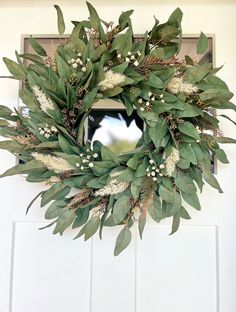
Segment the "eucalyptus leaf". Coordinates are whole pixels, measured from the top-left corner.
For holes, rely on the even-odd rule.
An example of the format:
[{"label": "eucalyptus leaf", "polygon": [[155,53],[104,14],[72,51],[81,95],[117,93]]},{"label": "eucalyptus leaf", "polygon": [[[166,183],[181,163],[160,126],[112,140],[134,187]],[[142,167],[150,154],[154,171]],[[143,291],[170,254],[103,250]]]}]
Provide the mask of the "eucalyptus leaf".
[{"label": "eucalyptus leaf", "polygon": [[113,210],[113,218],[115,223],[118,224],[123,221],[130,210],[131,208],[130,197],[128,196],[122,196],[116,201]]},{"label": "eucalyptus leaf", "polygon": [[132,235],[130,230],[126,225],[121,231],[118,236],[116,242],[114,253],[114,256],[117,256],[130,244]]},{"label": "eucalyptus leaf", "polygon": [[36,53],[41,56],[47,56],[47,54],[44,48],[38,43],[36,39],[35,39],[31,36],[30,35],[29,42],[30,44]]},{"label": "eucalyptus leaf", "polygon": [[161,221],[162,217],[162,211],[161,202],[158,196],[156,195],[154,195],[152,204],[148,207],[148,211],[153,220],[159,223]]},{"label": "eucalyptus leaf", "polygon": [[5,57],[3,57],[3,60],[9,71],[16,79],[22,80],[26,78],[26,72],[22,69],[20,65],[13,61]]},{"label": "eucalyptus leaf", "polygon": [[138,221],[138,226],[140,238],[142,239],[143,233],[146,223],[146,216],[142,214],[140,214]]},{"label": "eucalyptus leaf", "polygon": [[54,6],[57,11],[57,17],[58,31],[60,35],[63,35],[65,31],[65,24],[63,14],[59,6],[58,5],[54,5]]},{"label": "eucalyptus leaf", "polygon": [[85,227],[85,235],[84,237],[85,241],[87,240],[96,233],[98,229],[100,224],[100,220],[99,216],[92,216],[89,220]]},{"label": "eucalyptus leaf", "polygon": [[182,191],[188,194],[191,194],[196,192],[196,187],[191,177],[188,173],[183,173],[185,172],[178,171],[175,179],[175,183],[178,188]]},{"label": "eucalyptus leaf", "polygon": [[176,233],[178,229],[180,224],[180,218],[179,213],[178,215],[177,213],[173,215],[172,226],[172,230],[170,234],[171,235],[175,233],[175,231]]},{"label": "eucalyptus leaf", "polygon": [[47,204],[52,200],[57,198],[63,194],[67,195],[70,190],[70,188],[69,187],[65,187],[62,183],[54,183],[49,189],[43,193],[41,200],[41,207],[45,206]]},{"label": "eucalyptus leaf", "polygon": [[187,135],[196,139],[196,140],[200,140],[200,138],[199,134],[193,124],[187,121],[186,121],[178,127],[179,131]]},{"label": "eucalyptus leaf", "polygon": [[189,193],[181,192],[182,196],[185,201],[186,202],[196,209],[199,210],[201,209],[201,207],[198,197],[196,193]]},{"label": "eucalyptus leaf", "polygon": [[75,215],[73,211],[67,208],[63,212],[58,218],[56,221],[56,226],[53,232],[53,234],[55,234],[60,233],[61,236],[65,230],[72,224],[75,218]]},{"label": "eucalyptus leaf", "polygon": [[205,53],[208,47],[208,39],[204,33],[202,31],[198,40],[197,47],[197,52],[198,54],[202,54]]}]

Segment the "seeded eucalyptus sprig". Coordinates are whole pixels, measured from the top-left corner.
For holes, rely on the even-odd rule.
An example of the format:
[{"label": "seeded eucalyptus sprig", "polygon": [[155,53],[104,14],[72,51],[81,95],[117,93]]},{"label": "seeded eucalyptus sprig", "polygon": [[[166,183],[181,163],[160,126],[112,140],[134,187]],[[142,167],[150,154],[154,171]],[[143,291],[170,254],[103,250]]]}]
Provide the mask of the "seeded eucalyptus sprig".
[{"label": "seeded eucalyptus sprig", "polygon": [[[31,36],[29,41],[34,51],[30,54],[16,54],[17,62],[3,58],[12,78],[23,82],[24,88],[20,90],[20,97],[30,112],[26,115],[18,109],[11,111],[7,106],[0,106],[0,135],[7,139],[0,143],[0,148],[5,149],[18,157],[23,162],[6,171],[1,177],[24,173],[28,182],[45,182],[49,189],[40,192],[27,208],[27,212],[37,198],[41,198],[41,207],[49,204],[44,217],[52,221],[48,226],[55,225],[54,232],[62,234],[69,227],[79,230],[76,237],[84,236],[85,241],[98,232],[101,238],[105,226],[118,226],[122,228],[117,238],[114,252],[116,256],[127,247],[131,240],[131,227],[138,222],[139,233],[142,239],[148,213],[157,223],[168,216],[173,218],[171,235],[178,230],[181,218],[190,219],[186,207],[186,203],[200,211],[200,204],[196,190],[202,191],[205,182],[222,192],[217,180],[210,170],[211,166],[210,159],[213,153],[222,163],[228,163],[227,156],[221,148],[220,143],[235,143],[235,140],[224,136],[219,128],[219,119],[211,112],[215,109],[236,109],[235,105],[229,101],[233,95],[223,81],[214,75],[219,69],[213,68],[212,64],[199,64],[187,55],[183,61],[177,58],[182,42],[182,13],[179,8],[173,12],[167,22],[160,24],[156,18],[153,28],[145,33],[140,40],[134,38],[131,16],[132,10],[124,12],[120,15],[118,23],[106,22],[100,18],[92,5],[87,3],[90,15],[89,19],[79,22],[73,21],[74,28],[69,38],[64,38],[65,24],[61,9],[56,5],[58,29],[61,39],[54,56],[48,55],[44,48]],[[84,140],[84,127],[95,102],[108,98],[123,103],[129,117],[135,110],[145,125],[143,134],[135,149],[125,154],[117,155],[97,140],[92,145]],[[207,37],[201,32],[197,46],[197,53],[203,54],[208,46]],[[234,123],[226,114],[220,115]]]}]

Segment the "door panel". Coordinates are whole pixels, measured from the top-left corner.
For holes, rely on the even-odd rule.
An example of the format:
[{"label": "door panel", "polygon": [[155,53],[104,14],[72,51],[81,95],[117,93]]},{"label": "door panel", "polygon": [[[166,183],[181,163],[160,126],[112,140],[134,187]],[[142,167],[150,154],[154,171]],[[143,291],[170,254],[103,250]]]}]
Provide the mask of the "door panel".
[{"label": "door panel", "polygon": [[72,241],[70,235],[65,235],[64,239],[51,235],[48,230],[38,231],[38,228],[45,224],[40,223],[28,222],[16,222],[14,234],[12,275],[12,312],[41,312],[52,311],[63,312],[68,311],[75,312],[79,311],[90,312],[90,296],[91,274],[91,242],[85,243],[79,240]]},{"label": "door panel", "polygon": [[217,270],[216,243],[216,226],[183,226],[174,236],[168,236],[170,229],[166,226],[147,226],[143,240],[138,242],[137,251],[137,312],[149,312],[158,311],[171,312],[175,311],[188,312],[216,312],[217,302],[217,278],[216,274]]},{"label": "door panel", "polygon": [[113,230],[109,228],[104,230],[102,242],[97,236],[93,240],[93,250],[92,283],[92,312],[109,311],[115,312],[126,311],[135,311],[135,275],[136,271],[135,264],[135,237],[131,244],[130,248],[121,253],[119,257],[114,257],[113,252],[116,238],[119,233],[120,229]]}]

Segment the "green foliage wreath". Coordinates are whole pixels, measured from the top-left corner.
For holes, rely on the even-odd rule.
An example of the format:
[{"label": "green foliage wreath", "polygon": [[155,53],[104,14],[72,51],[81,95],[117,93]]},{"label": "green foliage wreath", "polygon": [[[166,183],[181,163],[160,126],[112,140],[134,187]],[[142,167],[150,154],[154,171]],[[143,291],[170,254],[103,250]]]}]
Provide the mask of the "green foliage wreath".
[{"label": "green foliage wreath", "polygon": [[[176,58],[181,46],[182,35],[181,28],[182,13],[179,8],[173,12],[167,22],[160,24],[156,19],[152,30],[145,33],[142,40],[134,40],[131,18],[132,10],[122,13],[116,26],[101,19],[92,5],[87,3],[90,15],[89,20],[74,23],[73,33],[67,38],[63,37],[65,26],[61,9],[57,5],[58,28],[62,40],[53,57],[49,57],[43,47],[32,37],[29,40],[35,54],[16,54],[17,62],[4,58],[5,63],[13,78],[23,82],[20,97],[29,110],[27,116],[17,109],[13,112],[6,106],[0,106],[0,135],[8,139],[0,143],[0,148],[8,150],[24,162],[6,171],[1,177],[25,173],[27,182],[45,182],[49,189],[41,191],[30,204],[28,210],[37,197],[41,197],[41,207],[50,204],[46,211],[45,218],[54,220],[49,226],[55,224],[54,233],[62,233],[70,226],[75,229],[81,228],[76,237],[84,236],[85,241],[99,231],[100,238],[104,226],[121,226],[122,230],[117,238],[114,254],[118,255],[131,241],[131,228],[137,220],[141,238],[145,226],[147,213],[157,222],[168,217],[173,217],[172,233],[177,231],[181,218],[190,219],[188,212],[183,206],[185,202],[200,211],[197,186],[201,192],[204,182],[223,192],[211,171],[211,156],[213,152],[223,164],[229,161],[218,143],[235,143],[235,140],[219,135],[218,119],[212,113],[213,109],[236,109],[235,105],[229,102],[233,95],[223,81],[214,75],[218,70],[210,64],[198,64],[187,55],[183,61]],[[95,102],[106,97],[124,104],[128,116],[135,110],[145,123],[145,130],[135,149],[125,154],[116,155],[107,147],[97,141],[91,146],[88,142],[84,142],[84,124]],[[197,52],[201,54],[206,50],[208,43],[206,36],[202,32],[197,45]],[[28,65],[21,60],[28,60]]]}]

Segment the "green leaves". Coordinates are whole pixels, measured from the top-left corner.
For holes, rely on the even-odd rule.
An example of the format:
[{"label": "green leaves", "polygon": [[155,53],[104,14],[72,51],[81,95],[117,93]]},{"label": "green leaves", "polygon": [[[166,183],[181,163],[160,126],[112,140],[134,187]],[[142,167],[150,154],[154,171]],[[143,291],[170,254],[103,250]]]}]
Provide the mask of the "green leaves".
[{"label": "green leaves", "polygon": [[217,180],[214,175],[210,172],[210,168],[208,162],[202,162],[201,165],[203,172],[203,177],[206,182],[214,188],[215,188],[220,192],[218,193],[223,193],[223,191],[220,186]]},{"label": "green leaves", "polygon": [[65,137],[59,134],[58,137],[58,142],[61,149],[64,153],[69,154],[74,154],[79,153],[79,151],[78,147],[71,145]]},{"label": "green leaves", "polygon": [[161,202],[158,196],[155,194],[153,198],[153,200],[152,204],[148,207],[148,211],[153,220],[157,222],[160,222],[162,218],[161,211],[162,207],[161,209]]},{"label": "green leaves", "polygon": [[63,213],[63,208],[65,208],[67,204],[68,203],[64,200],[55,200],[47,209],[45,214],[45,218],[48,220],[56,218],[62,213]]},{"label": "green leaves", "polygon": [[173,190],[172,191],[168,189],[162,185],[161,185],[159,189],[159,193],[161,198],[167,203],[173,204],[178,210],[181,206],[181,198],[179,193]]},{"label": "green leaves", "polygon": [[54,6],[57,11],[57,17],[58,31],[60,35],[63,35],[65,31],[65,25],[64,21],[63,14],[59,6],[58,5],[54,5]]},{"label": "green leaves", "polygon": [[229,163],[226,153],[225,154],[224,150],[220,149],[217,149],[214,151],[217,158],[217,159],[221,161],[222,163],[227,164]]},{"label": "green leaves", "polygon": [[214,101],[219,104],[223,104],[228,101],[233,97],[233,93],[228,91],[229,90],[221,89],[208,89],[199,95],[200,99],[203,101],[207,101],[211,103],[211,105],[213,101]]},{"label": "green leaves", "polygon": [[118,156],[111,151],[108,147],[104,146],[102,146],[101,151],[101,155],[103,160],[113,161],[115,163],[119,164],[120,162],[120,160]]},{"label": "green leaves", "polygon": [[200,81],[209,74],[212,68],[212,64],[208,64],[198,65],[198,64],[194,66],[187,69],[184,76],[185,80],[191,83],[195,83]]},{"label": "green leaves", "polygon": [[132,236],[130,229],[126,226],[121,230],[121,231],[118,236],[116,242],[114,253],[114,256],[117,256],[130,244]]},{"label": "green leaves", "polygon": [[44,165],[40,162],[36,160],[31,160],[24,164],[20,164],[13,167],[7,170],[7,171],[0,175],[0,178],[8,176],[10,176],[18,174],[28,173],[38,169],[44,168]]},{"label": "green leaves", "polygon": [[143,233],[146,223],[146,216],[144,214],[140,214],[138,221],[138,226],[140,238],[142,239]]},{"label": "green leaves", "polygon": [[160,119],[160,120],[156,126],[157,127],[149,127],[149,133],[150,137],[152,140],[156,148],[160,147],[161,141],[164,137],[168,131],[168,127],[167,123],[165,119]]},{"label": "green leaves", "polygon": [[9,71],[14,77],[15,78],[19,80],[24,80],[26,77],[26,73],[22,68],[20,65],[13,61],[5,57],[3,57],[3,60]]},{"label": "green leaves", "polygon": [[69,81],[69,80],[71,76],[71,70],[69,66],[59,54],[58,53],[56,60],[57,58],[57,64],[58,72],[60,76],[61,77]]},{"label": "green leaves", "polygon": [[40,108],[39,107],[38,103],[33,94],[29,90],[25,89],[22,89],[19,91],[20,97],[25,105],[33,112],[41,112]]},{"label": "green leaves", "polygon": [[41,56],[47,56],[47,54],[44,48],[31,36],[30,35],[29,42],[30,44],[36,53]]},{"label": "green leaves", "polygon": [[235,144],[236,142],[236,140],[228,137],[217,137],[216,140],[218,143],[225,144],[231,144],[229,143],[233,144],[231,143]]},{"label": "green leaves", "polygon": [[0,116],[8,116],[12,114],[12,113],[11,109],[5,106],[1,105],[0,106]]},{"label": "green leaves", "polygon": [[87,240],[96,233],[98,229],[100,224],[100,220],[99,216],[92,216],[86,225],[84,230],[85,236],[84,234],[84,238],[85,242]]},{"label": "green leaves", "polygon": [[206,53],[206,51],[208,47],[208,39],[204,33],[202,32],[201,32],[197,45],[197,53],[199,54],[203,54],[205,51]]},{"label": "green leaves", "polygon": [[173,215],[172,226],[172,230],[170,234],[171,235],[175,233],[175,231],[176,233],[178,229],[180,224],[180,217],[178,213],[176,213]]},{"label": "green leaves", "polygon": [[130,11],[126,11],[121,14],[119,18],[119,28],[122,30],[127,27],[128,24],[129,26],[130,18],[130,17],[134,11],[135,10],[128,10]]},{"label": "green leaves", "polygon": [[160,34],[159,32],[162,42],[167,42],[171,40],[176,38],[179,34],[179,32],[178,28],[175,27],[171,25],[166,25],[168,26],[163,27],[160,32]]},{"label": "green leaves", "polygon": [[175,179],[175,183],[178,188],[182,191],[188,194],[195,193],[196,191],[196,187],[192,179],[189,175],[189,174],[179,171],[178,171],[177,175]]},{"label": "green leaves", "polygon": [[55,234],[59,233],[61,236],[65,230],[72,224],[75,218],[75,215],[73,211],[69,209],[64,209],[63,212],[58,218],[56,222],[56,226],[53,232],[53,234]]},{"label": "green leaves", "polygon": [[153,73],[150,73],[147,80],[144,83],[142,83],[151,87],[157,88],[161,88],[163,87],[163,83],[162,80]]},{"label": "green leaves", "polygon": [[118,55],[119,54],[120,54],[125,57],[127,56],[128,52],[132,50],[132,36],[133,38],[132,30],[129,28],[126,32],[125,34],[122,34],[115,38],[112,45],[112,50],[115,51],[116,49]]},{"label": "green leaves", "polygon": [[131,208],[130,197],[128,196],[121,196],[116,202],[113,209],[113,218],[116,224],[123,222],[126,216],[130,210]]},{"label": "green leaves", "polygon": [[44,192],[45,191],[42,191],[38,193],[33,199],[32,201],[31,199],[31,201],[27,207],[26,212],[26,216],[28,214],[29,210],[34,203]]},{"label": "green leaves", "polygon": [[90,13],[90,23],[92,27],[93,28],[98,31],[99,29],[100,20],[98,15],[94,7],[88,2],[86,2],[88,8]]},{"label": "green leaves", "polygon": [[41,199],[41,207],[42,207],[49,203],[51,200],[56,199],[59,197],[62,198],[68,194],[70,190],[70,187],[65,187],[65,185],[60,183],[55,183],[57,184],[53,184],[50,189],[44,192]]},{"label": "green leaves", "polygon": [[[23,151],[25,147],[16,142],[9,140],[5,140],[7,141],[0,141],[0,149],[8,150],[9,152],[18,154],[19,153],[23,152]],[[1,121],[0,119],[0,123],[1,125]],[[3,127],[3,125],[0,126]],[[3,121],[5,121],[4,119]]]},{"label": "green leaves", "polygon": [[201,207],[198,197],[196,193],[186,193],[182,192],[182,196],[185,201],[186,202],[196,209],[199,210],[201,209]]},{"label": "green leaves", "polygon": [[196,129],[193,124],[187,121],[185,122],[178,127],[179,131],[191,137],[192,137],[197,140],[200,140],[200,137]]},{"label": "green leaves", "polygon": [[182,19],[183,17],[183,13],[180,8],[176,8],[172,14],[170,16],[168,20],[168,23],[174,25],[178,27],[180,24],[181,26]]}]

